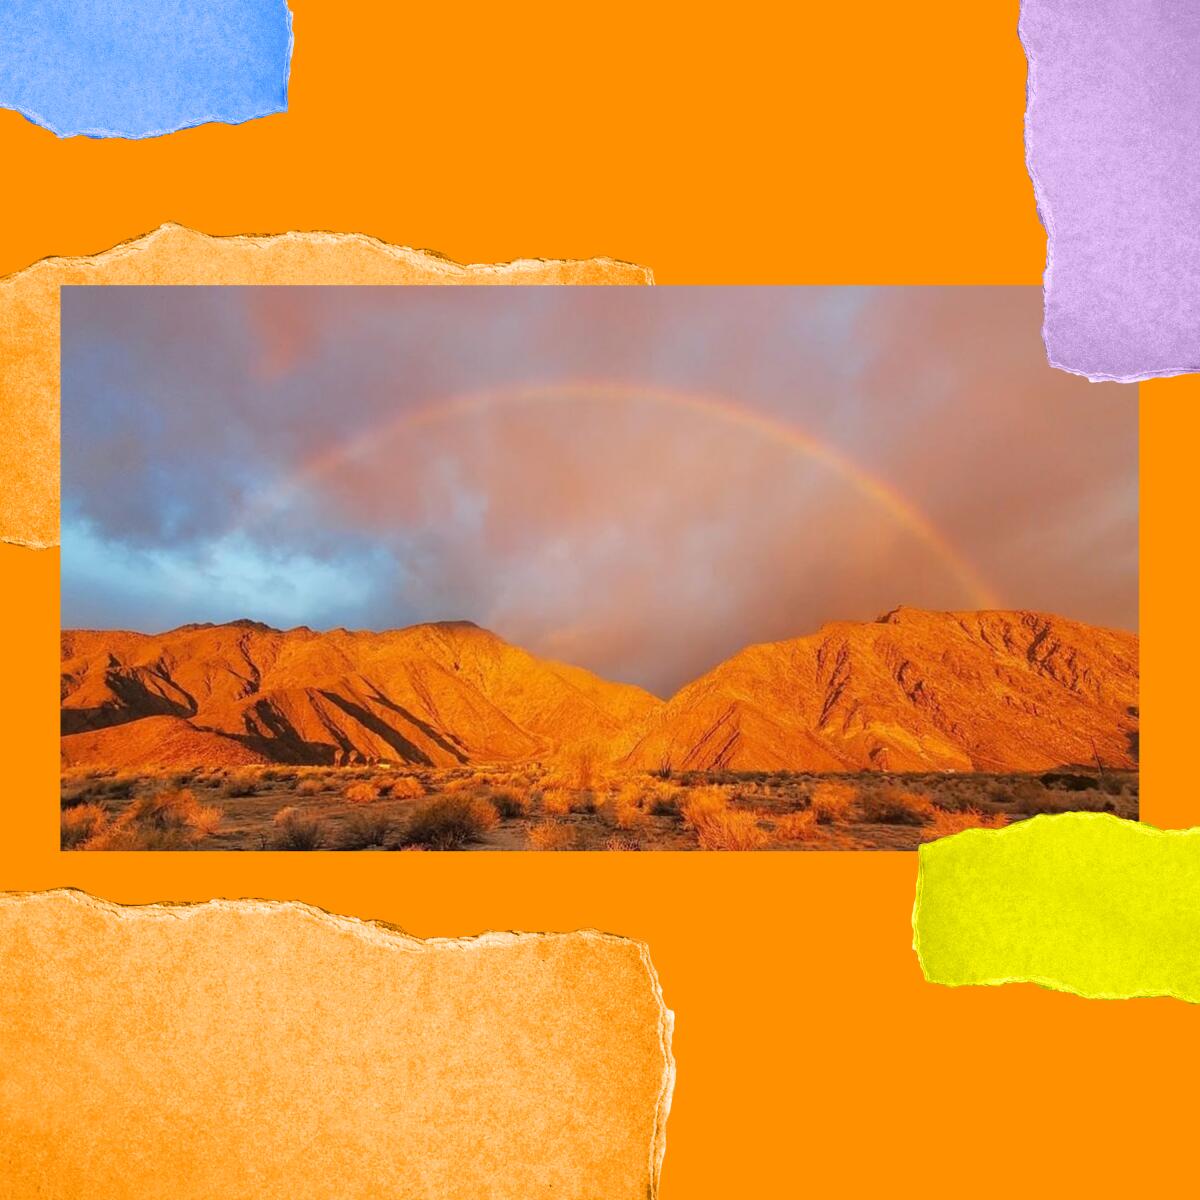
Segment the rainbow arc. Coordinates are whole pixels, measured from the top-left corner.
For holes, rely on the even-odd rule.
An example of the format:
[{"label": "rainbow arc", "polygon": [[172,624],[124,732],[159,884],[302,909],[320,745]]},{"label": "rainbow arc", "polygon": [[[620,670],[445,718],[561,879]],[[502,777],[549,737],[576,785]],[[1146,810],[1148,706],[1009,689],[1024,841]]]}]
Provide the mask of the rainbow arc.
[{"label": "rainbow arc", "polygon": [[286,507],[290,501],[346,465],[401,436],[410,436],[425,428],[468,418],[501,406],[529,406],[572,403],[638,402],[675,410],[683,414],[717,421],[782,445],[826,467],[879,508],[930,551],[980,609],[999,608],[998,597],[971,563],[924,513],[887,482],[871,474],[835,448],[797,426],[741,407],[719,396],[638,385],[596,381],[486,389],[445,397],[407,408],[381,426],[371,428],[308,459],[286,481],[256,498],[237,525],[243,529]]}]

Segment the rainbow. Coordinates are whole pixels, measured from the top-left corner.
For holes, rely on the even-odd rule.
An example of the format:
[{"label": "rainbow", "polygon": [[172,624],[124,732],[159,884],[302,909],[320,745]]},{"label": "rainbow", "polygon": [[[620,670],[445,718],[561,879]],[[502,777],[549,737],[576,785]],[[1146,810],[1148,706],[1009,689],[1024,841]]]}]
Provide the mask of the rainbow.
[{"label": "rainbow", "polygon": [[891,485],[866,471],[832,447],[794,425],[740,407],[720,397],[656,387],[606,382],[570,382],[550,385],[518,386],[483,390],[446,397],[407,409],[385,424],[370,429],[306,460],[285,482],[258,496],[244,513],[236,528],[242,529],[287,506],[290,501],[329,474],[400,435],[410,435],[431,426],[469,417],[499,406],[526,406],[574,402],[641,402],[715,420],[785,446],[828,468],[883,511],[931,552],[980,609],[1000,608],[997,596],[975,568],[934,524]]}]

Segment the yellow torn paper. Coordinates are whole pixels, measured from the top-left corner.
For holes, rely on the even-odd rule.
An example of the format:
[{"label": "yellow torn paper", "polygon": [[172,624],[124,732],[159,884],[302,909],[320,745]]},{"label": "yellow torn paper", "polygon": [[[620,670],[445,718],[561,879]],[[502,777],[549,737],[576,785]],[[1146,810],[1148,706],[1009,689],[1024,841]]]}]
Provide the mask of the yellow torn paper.
[{"label": "yellow torn paper", "polygon": [[59,532],[59,288],[68,285],[350,285],[456,284],[647,285],[653,282],[649,269],[605,258],[577,261],[520,260],[504,264],[462,266],[430,252],[394,246],[364,235],[315,232],[260,236],[213,237],[168,223],[153,232],[92,257],[47,258],[0,281],[0,466],[0,540],[38,548],[58,544]]},{"label": "yellow torn paper", "polygon": [[1200,1002],[1200,829],[1165,831],[1105,814],[1076,812],[1035,818],[998,830],[971,830],[920,846],[913,944],[927,980],[950,986],[1028,982],[1093,998],[1172,997]]},{"label": "yellow torn paper", "polygon": [[464,1200],[536,1197],[643,1200],[656,1194],[673,1078],[671,1020],[644,944],[594,932],[542,935],[494,933],[471,939],[422,941],[381,925],[331,915],[298,903],[220,900],[198,905],[119,907],[74,891],[0,895],[0,1196],[209,1200],[213,1197]]}]

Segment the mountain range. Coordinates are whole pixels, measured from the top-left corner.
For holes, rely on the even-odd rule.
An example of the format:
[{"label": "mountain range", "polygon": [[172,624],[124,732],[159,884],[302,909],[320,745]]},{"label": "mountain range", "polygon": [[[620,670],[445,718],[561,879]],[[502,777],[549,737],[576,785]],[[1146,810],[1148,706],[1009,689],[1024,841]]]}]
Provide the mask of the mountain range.
[{"label": "mountain range", "polygon": [[808,636],[747,647],[664,701],[633,685],[609,682],[581,668],[541,659],[468,622],[444,622],[386,631],[277,630],[253,621],[184,626],[163,634],[72,629],[61,634],[61,755],[64,766],[157,767],[380,761],[437,767],[547,761],[578,748],[632,769],[808,771],[1037,771],[1072,765],[1135,768],[1138,731],[1138,636],[1029,611],[933,612],[901,607],[871,622],[831,622]]}]

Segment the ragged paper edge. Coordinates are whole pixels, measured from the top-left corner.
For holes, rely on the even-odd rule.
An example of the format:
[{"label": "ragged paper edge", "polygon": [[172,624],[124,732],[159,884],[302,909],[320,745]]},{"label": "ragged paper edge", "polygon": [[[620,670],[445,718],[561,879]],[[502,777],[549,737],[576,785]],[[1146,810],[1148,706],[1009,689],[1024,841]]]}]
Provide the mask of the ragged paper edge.
[{"label": "ragged paper edge", "polygon": [[[9,434],[9,446],[0,448],[0,521],[0,542],[42,550],[59,544],[59,288],[63,285],[263,285],[404,286],[436,284],[491,285],[653,285],[651,269],[608,257],[570,260],[524,258],[496,264],[460,264],[434,251],[395,245],[365,234],[324,231],[265,234],[208,235],[175,223],[170,223],[93,255],[44,258],[0,279],[0,422]],[[245,251],[246,259],[231,265],[223,261],[232,252]],[[135,277],[139,258],[147,260],[142,278]],[[104,276],[115,269],[121,278],[110,281]]]},{"label": "ragged paper edge", "polygon": [[[365,233],[322,230],[301,231],[293,230],[277,233],[210,234],[170,220],[145,233],[124,240],[94,254],[67,256],[48,255],[0,278],[0,289],[50,267],[96,269],[153,247],[158,242],[180,235],[202,239],[209,243],[235,246],[240,245],[266,250],[289,245],[359,246],[418,270],[424,270],[464,283],[471,276],[505,276],[503,284],[540,283],[547,285],[567,285],[576,283],[575,277],[585,272],[602,271],[627,276],[613,282],[618,285],[652,285],[654,275],[650,268],[607,256],[594,256],[584,259],[521,258],[494,263],[461,263],[435,250],[395,244]],[[335,285],[325,280],[313,281],[318,286],[374,286],[351,279]],[[539,280],[508,278],[508,276],[552,274],[563,276]],[[258,280],[261,286],[272,286],[270,279]],[[206,280],[206,284],[217,285],[216,280]]]},{"label": "ragged paper edge", "polygon": [[1046,263],[1043,275],[1043,319],[1041,334],[1049,366],[1087,379],[1092,382],[1136,383],[1158,378],[1167,378],[1200,372],[1200,364],[1121,375],[1092,372],[1064,363],[1055,357],[1048,328],[1050,299],[1053,286],[1055,228],[1048,195],[1036,168],[1032,133],[1037,105],[1037,90],[1036,57],[1027,32],[1031,8],[1040,0],[1021,0],[1018,24],[1018,34],[1027,62],[1026,99],[1024,118],[1024,150],[1025,164],[1033,189],[1037,214],[1047,236]]},{"label": "ragged paper edge", "polygon": [[32,124],[51,133],[60,140],[68,140],[75,137],[137,141],[152,139],[210,124],[237,126],[266,117],[288,112],[289,103],[290,73],[294,49],[294,15],[287,0],[283,0],[288,38],[282,65],[282,102],[276,106],[235,118],[228,116],[208,115],[160,130],[135,133],[100,128],[65,131],[59,129],[47,118],[36,112],[17,105],[0,104],[0,107],[17,113]]},{"label": "ragged paper edge", "polygon": [[[969,979],[935,978],[928,969],[921,945],[922,912],[927,899],[925,863],[930,854],[944,853],[952,843],[960,853],[981,838],[993,839],[1048,826],[1044,823],[1053,822],[1058,829],[1068,822],[1102,822],[1132,836],[1144,836],[1152,840],[1160,838],[1183,839],[1200,838],[1200,827],[1178,830],[1164,830],[1140,821],[1129,821],[1104,813],[1077,811],[1052,815],[1044,814],[998,829],[970,829],[920,846],[918,852],[918,874],[912,917],[913,939],[912,946],[927,982],[952,989],[974,987],[999,987],[1010,984],[1033,984],[1048,990],[1080,996],[1085,999],[1110,1000],[1169,998],[1192,1004],[1200,1004],[1200,995],[1193,995],[1162,987],[1115,991],[1083,989],[1055,976],[1018,973],[985,976]],[[954,899],[948,896],[940,901],[944,905]],[[1200,853],[1196,859],[1200,871]]]},{"label": "ragged paper edge", "polygon": [[650,1200],[657,1198],[666,1147],[666,1126],[670,1111],[676,1075],[672,1044],[675,1014],[668,1008],[647,944],[636,939],[591,929],[562,932],[490,931],[475,936],[418,938],[389,922],[336,914],[301,901],[283,901],[260,898],[216,898],[205,901],[168,901],[145,904],[122,905],[74,888],[0,892],[0,906],[19,906],[35,901],[65,899],[119,921],[156,919],[184,921],[208,911],[229,911],[245,913],[291,911],[333,930],[349,934],[386,950],[409,953],[448,948],[468,953],[484,948],[551,939],[579,939],[635,947],[658,1009],[657,1035],[663,1063],[649,1154]]}]

